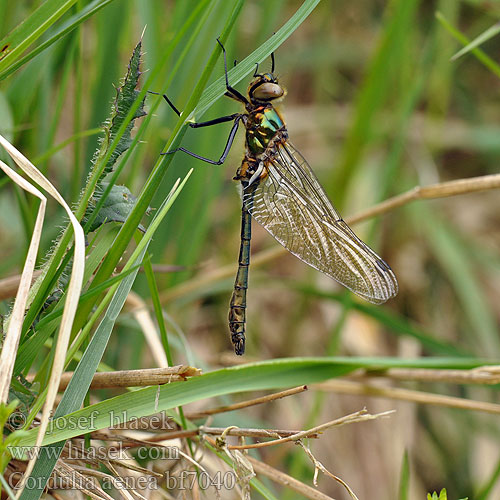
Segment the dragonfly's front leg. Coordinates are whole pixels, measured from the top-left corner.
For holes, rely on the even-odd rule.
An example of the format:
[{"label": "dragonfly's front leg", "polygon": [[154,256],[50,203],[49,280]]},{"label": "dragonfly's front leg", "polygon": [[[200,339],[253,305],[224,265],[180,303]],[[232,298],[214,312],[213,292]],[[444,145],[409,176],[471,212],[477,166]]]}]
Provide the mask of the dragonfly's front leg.
[{"label": "dragonfly's front leg", "polygon": [[[178,151],[181,151],[193,157],[213,165],[219,165],[223,164],[231,148],[238,129],[240,120],[245,116],[240,113],[235,113],[233,114],[202,122],[189,122],[188,125],[192,128],[198,128],[211,126],[231,121],[235,122],[232,127],[223,152],[218,160],[212,160],[181,147],[163,153],[161,155],[172,154]],[[165,100],[175,113],[180,117],[181,113],[166,94],[162,94],[152,91],[148,91],[149,93],[157,95],[162,95]]]},{"label": "dragonfly's front leg", "polygon": [[229,326],[231,334],[231,340],[234,346],[235,353],[238,355],[243,355],[245,351],[245,333],[246,311],[246,295],[248,284],[248,273],[250,258],[251,220],[251,216],[243,204],[242,215],[241,240],[239,258],[239,264],[233,292],[230,303],[229,320]]}]

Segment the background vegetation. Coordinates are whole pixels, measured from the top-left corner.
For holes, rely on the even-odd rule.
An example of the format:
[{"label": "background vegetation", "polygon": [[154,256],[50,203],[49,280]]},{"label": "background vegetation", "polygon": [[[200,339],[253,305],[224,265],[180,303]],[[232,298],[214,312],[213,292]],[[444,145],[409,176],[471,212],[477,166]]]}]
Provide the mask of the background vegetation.
[{"label": "background vegetation", "polygon": [[[157,285],[141,270],[133,286],[137,302],[144,301],[154,317],[152,301],[160,302],[173,364],[189,364],[206,372],[230,365],[282,358],[347,356],[360,368],[407,366],[405,360],[432,357],[428,368],[470,368],[500,359],[499,314],[500,272],[499,199],[497,190],[442,199],[417,201],[355,226],[356,232],[392,265],[401,288],[397,298],[379,307],[359,301],[327,278],[286,253],[274,252],[275,241],[254,223],[248,304],[247,353],[242,360],[233,355],[227,331],[227,308],[236,270],[240,227],[240,200],[232,178],[242,157],[243,138],[241,133],[224,166],[212,167],[181,153],[158,162],[159,154],[178,129],[178,117],[157,96],[148,97],[140,137],[117,180],[138,197],[155,165],[166,169],[153,199],[147,203],[154,211],[141,221],[146,227],[177,179],[195,169],[147,248]],[[288,92],[282,107],[292,141],[308,160],[337,207],[345,218],[415,186],[497,173],[500,149],[498,37],[489,38],[481,47],[492,59],[485,65],[472,52],[449,60],[468,40],[456,41],[452,27],[471,40],[498,22],[500,7],[494,2],[446,0],[324,0],[276,51],[276,71]],[[237,2],[205,1],[115,0],[15,71],[0,70],[0,131],[49,178],[69,203],[76,206],[90,171],[101,125],[109,116],[112,100],[142,31],[143,71],[139,89],[151,74],[151,90],[168,93],[179,109],[196,105],[197,85],[213,69],[208,84],[222,77],[223,65],[215,40],[229,26],[226,46],[230,59],[242,60],[272,37],[302,5],[302,1],[244,1],[238,14]],[[497,481],[500,470],[498,407],[450,409],[431,397],[437,394],[496,403],[498,385],[482,386],[440,380],[438,373],[428,381],[382,381],[381,388],[401,387],[423,392],[421,403],[393,400],[397,393],[388,391],[385,398],[356,394],[367,386],[357,378],[353,385],[321,387],[275,402],[213,417],[210,426],[302,430],[365,408],[374,413],[397,409],[390,417],[331,430],[308,444],[317,459],[329,470],[346,481],[360,499],[423,498],[427,492],[447,487],[448,498],[495,499],[500,493]],[[0,278],[21,273],[39,205],[0,173]],[[99,370],[119,370],[157,367],[162,359],[147,340],[147,325],[127,306],[117,318]],[[252,455],[310,485],[315,467],[299,448],[282,444]],[[187,131],[181,145],[206,157],[217,158],[223,149],[230,125]],[[50,202],[37,262],[42,265],[67,221],[61,208]],[[1,38],[34,12],[41,2],[0,2],[0,34]],[[210,385],[194,396],[185,411],[192,412],[257,396],[263,393],[240,394],[238,378],[224,396],[209,401]],[[22,371],[36,373],[42,389],[48,376],[47,359],[54,355],[49,339]],[[205,99],[211,107],[195,119],[207,119],[239,111],[237,103],[221,98]],[[296,494],[265,479],[252,498],[296,498]],[[313,363],[275,387],[288,387],[326,379],[329,373],[315,377]],[[42,45],[87,3],[79,0],[31,48]],[[120,225],[107,224],[88,248],[110,248]],[[320,477],[319,490],[336,498],[350,498],[344,488],[327,477]],[[92,391],[91,402],[106,400],[124,390]],[[11,297],[4,294],[0,314],[8,315]],[[251,60],[239,89],[243,92],[253,69]],[[90,314],[82,308],[80,322],[84,327]],[[248,383],[242,390],[274,387]],[[235,491],[224,492],[223,498],[236,498]],[[273,375],[262,368],[261,377]]]}]

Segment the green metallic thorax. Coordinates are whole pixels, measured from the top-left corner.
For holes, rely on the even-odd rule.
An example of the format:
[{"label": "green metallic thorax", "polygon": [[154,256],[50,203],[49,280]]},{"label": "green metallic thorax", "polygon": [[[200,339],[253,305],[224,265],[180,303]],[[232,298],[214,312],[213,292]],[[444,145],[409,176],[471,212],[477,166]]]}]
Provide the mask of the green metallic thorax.
[{"label": "green metallic thorax", "polygon": [[262,107],[257,109],[248,115],[248,119],[246,125],[246,139],[248,152],[254,156],[262,154],[266,149],[269,143],[280,129],[285,126],[283,120],[278,111],[273,108],[271,104],[266,107]]}]

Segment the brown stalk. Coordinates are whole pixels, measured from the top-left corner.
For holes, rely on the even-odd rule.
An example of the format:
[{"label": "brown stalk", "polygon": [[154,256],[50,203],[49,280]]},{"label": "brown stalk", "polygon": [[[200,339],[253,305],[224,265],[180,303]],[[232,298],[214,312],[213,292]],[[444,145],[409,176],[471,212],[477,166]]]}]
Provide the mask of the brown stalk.
[{"label": "brown stalk", "polygon": [[[191,438],[198,436],[200,432],[211,435],[220,435],[227,431],[226,435],[241,437],[263,438],[270,437],[284,437],[293,436],[300,432],[295,430],[267,429],[237,428],[230,429],[228,432],[226,428],[218,427],[210,427],[202,426],[195,429],[181,430],[177,430],[149,436],[144,440],[117,434],[111,434],[104,431],[98,431],[91,433],[91,438],[96,440],[107,441],[121,441],[125,447],[144,446],[157,443],[163,441],[176,439]],[[315,439],[319,437],[319,433],[311,433],[306,437]]]},{"label": "brown stalk", "polygon": [[349,381],[332,380],[313,385],[314,389],[345,394],[371,396],[400,400],[411,402],[441,406],[452,408],[457,408],[495,414],[500,414],[500,405],[492,403],[469,400],[451,396],[447,396],[406,389],[396,388],[385,388]]},{"label": "brown stalk", "polygon": [[500,366],[489,366],[487,365],[468,370],[435,369],[405,368],[390,368],[386,370],[360,370],[349,375],[350,378],[374,378],[378,377],[396,380],[432,382],[440,382],[458,384],[496,384],[500,383]]},{"label": "brown stalk", "polygon": [[257,398],[230,405],[215,408],[195,413],[186,413],[185,417],[190,420],[194,420],[221,413],[245,408],[256,405],[265,403],[303,392],[307,390],[307,386],[303,385],[298,387]]},{"label": "brown stalk", "polygon": [[313,484],[317,487],[317,476],[319,471],[333,479],[337,482],[341,484],[348,492],[351,497],[355,500],[359,500],[350,487],[339,477],[333,474],[320,462],[316,459],[308,447],[303,444],[300,440],[298,443],[313,463],[315,468],[315,472],[313,480]]},{"label": "brown stalk", "polygon": [[[197,376],[201,375],[201,369],[183,365],[178,366],[161,368],[103,372],[95,373],[90,388],[94,389],[124,387],[132,387],[160,385],[177,381],[184,381],[188,377]],[[64,372],[61,378],[59,389],[61,391],[67,387],[74,372]]]},{"label": "brown stalk", "polygon": [[[259,438],[274,437],[278,436],[283,437],[290,437],[296,435],[301,431],[272,429],[271,430],[246,428],[232,428],[224,434],[239,437],[255,437]],[[222,435],[226,430],[226,428],[200,426],[199,431],[205,434],[218,435]],[[318,438],[319,434],[313,432],[306,437],[310,438]]]},{"label": "brown stalk", "polygon": [[438,183],[428,186],[417,186],[406,192],[388,199],[354,216],[347,219],[347,223],[354,224],[364,220],[390,211],[406,204],[412,201],[423,199],[432,199],[441,198],[500,188],[500,174],[489,175]]},{"label": "brown stalk", "polygon": [[[4,300],[12,298],[16,295],[21,279],[21,275],[16,275],[6,278],[0,279],[0,300]],[[41,271],[35,271],[33,274],[33,282],[40,275]]]},{"label": "brown stalk", "polygon": [[343,425],[358,422],[375,419],[393,413],[393,411],[385,412],[373,415],[369,414],[365,409],[352,414],[333,420],[312,428],[308,430],[299,432],[290,436],[285,437],[266,442],[244,445],[228,445],[227,450],[241,450],[266,447],[281,444],[288,442],[295,442],[301,439],[308,438],[313,434],[319,434],[332,427],[339,427]]},{"label": "brown stalk", "polygon": [[305,497],[312,500],[333,500],[332,497],[328,496],[312,487],[303,483],[283,472],[273,467],[250,456],[246,456],[246,458],[251,464],[255,472],[263,475],[275,482],[293,490]]}]

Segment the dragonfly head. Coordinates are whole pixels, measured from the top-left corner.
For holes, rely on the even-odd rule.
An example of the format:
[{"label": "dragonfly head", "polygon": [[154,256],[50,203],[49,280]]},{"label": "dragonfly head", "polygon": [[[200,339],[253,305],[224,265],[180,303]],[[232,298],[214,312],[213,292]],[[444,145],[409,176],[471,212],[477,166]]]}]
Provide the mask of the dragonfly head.
[{"label": "dragonfly head", "polygon": [[265,103],[283,97],[286,91],[279,85],[275,76],[271,73],[266,73],[264,74],[259,74],[255,75],[255,79],[251,82],[248,88],[248,95],[252,103],[259,104]]}]

